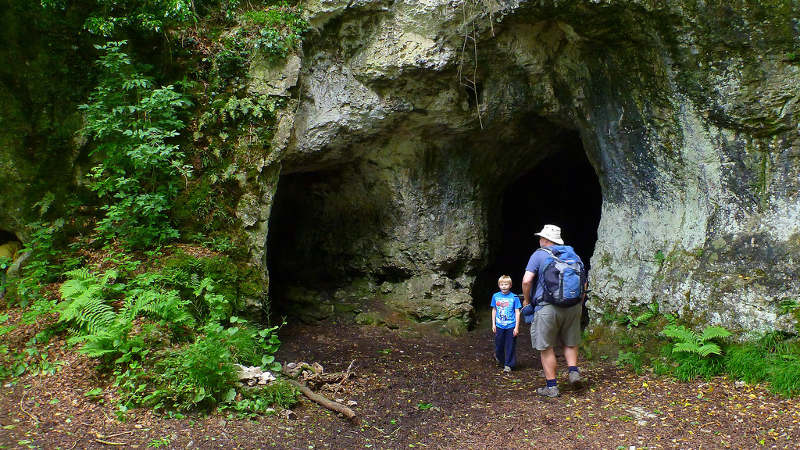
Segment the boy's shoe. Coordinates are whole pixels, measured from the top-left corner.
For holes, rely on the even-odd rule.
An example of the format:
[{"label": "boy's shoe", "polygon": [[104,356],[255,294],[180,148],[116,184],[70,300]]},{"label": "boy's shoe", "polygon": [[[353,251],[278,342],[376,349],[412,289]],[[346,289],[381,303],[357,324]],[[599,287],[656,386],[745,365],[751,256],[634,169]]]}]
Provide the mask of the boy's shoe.
[{"label": "boy's shoe", "polygon": [[508,373],[510,373],[512,369],[511,368],[510,366],[504,366],[503,371],[503,372]]},{"label": "boy's shoe", "polygon": [[551,387],[543,387],[537,388],[537,394],[546,397],[554,398],[559,396],[559,390],[557,386],[553,386]]},{"label": "boy's shoe", "polygon": [[493,356],[495,360],[498,365],[501,365],[501,361],[499,359],[496,353],[494,354],[493,355]]},{"label": "boy's shoe", "polygon": [[578,387],[582,385],[583,380],[579,372],[575,371],[571,371],[568,375],[568,379],[570,384],[575,387]]}]

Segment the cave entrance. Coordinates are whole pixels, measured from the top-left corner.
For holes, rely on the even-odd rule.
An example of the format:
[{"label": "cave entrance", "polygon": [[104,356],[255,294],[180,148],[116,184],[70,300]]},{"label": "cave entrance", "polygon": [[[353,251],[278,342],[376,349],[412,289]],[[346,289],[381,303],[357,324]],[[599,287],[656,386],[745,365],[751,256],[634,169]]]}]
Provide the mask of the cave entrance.
[{"label": "cave entrance", "polygon": [[352,261],[359,254],[343,243],[352,242],[352,234],[366,234],[364,227],[375,226],[368,223],[367,202],[351,200],[352,193],[343,191],[348,175],[341,169],[330,169],[325,171],[292,173],[281,175],[272,206],[267,239],[267,266],[270,278],[269,293],[271,312],[281,316],[300,316],[319,307],[319,303],[339,287],[358,274],[352,273],[344,261]]},{"label": "cave entrance", "polygon": [[588,159],[579,136],[576,132],[568,132],[553,151],[528,172],[523,174],[506,189],[498,200],[496,213],[491,216],[494,220],[490,227],[490,262],[478,276],[473,291],[474,304],[479,319],[484,318],[492,294],[497,291],[497,278],[503,274],[511,275],[513,283],[512,292],[519,294],[525,267],[531,254],[538,246],[538,237],[534,235],[545,224],[554,224],[560,226],[565,244],[573,247],[589,269],[590,259],[594,251],[601,214],[602,198],[601,188],[595,171]]},{"label": "cave entrance", "polygon": [[2,244],[13,241],[19,241],[19,239],[16,235],[15,233],[6,230],[0,229],[0,244]]}]

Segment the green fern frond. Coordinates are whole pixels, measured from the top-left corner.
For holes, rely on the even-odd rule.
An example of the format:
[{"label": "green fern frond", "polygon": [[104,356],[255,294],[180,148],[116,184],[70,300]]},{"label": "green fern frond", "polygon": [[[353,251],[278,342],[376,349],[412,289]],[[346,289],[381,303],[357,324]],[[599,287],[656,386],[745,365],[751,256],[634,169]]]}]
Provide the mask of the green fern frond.
[{"label": "green fern frond", "polygon": [[80,329],[90,333],[95,333],[109,326],[116,319],[116,314],[111,306],[105,303],[103,292],[105,284],[96,278],[88,269],[81,268],[66,273],[72,278],[64,283],[60,289],[63,300],[55,309],[59,314],[59,322],[73,323]]},{"label": "green fern frond", "polygon": [[142,315],[176,325],[194,326],[195,322],[193,316],[188,312],[188,307],[191,303],[188,301],[181,299],[177,291],[171,290],[166,292],[153,289],[137,289],[129,294],[129,303],[130,307],[127,313],[131,319],[137,315]]},{"label": "green fern frond", "polygon": [[711,355],[711,354],[720,355],[722,351],[718,344],[712,343],[706,343],[698,349],[697,353],[704,357]]},{"label": "green fern frond", "polygon": [[88,268],[83,267],[68,271],[64,274],[72,280],[82,281],[95,280],[95,277]]},{"label": "green fern frond", "polygon": [[674,344],[673,348],[673,352],[682,352],[695,353],[699,353],[700,347],[694,342],[680,342]]},{"label": "green fern frond", "polygon": [[701,338],[703,342],[718,338],[725,338],[731,336],[731,332],[723,327],[717,326],[709,326],[711,327],[706,327],[703,331]]},{"label": "green fern frond", "polygon": [[699,336],[691,330],[690,330],[683,326],[669,325],[663,329],[662,332],[665,336],[685,342],[690,342],[694,343],[699,340]]},{"label": "green fern frond", "polygon": [[648,321],[656,315],[653,312],[648,310],[635,318],[634,321],[638,323],[644,323]]}]

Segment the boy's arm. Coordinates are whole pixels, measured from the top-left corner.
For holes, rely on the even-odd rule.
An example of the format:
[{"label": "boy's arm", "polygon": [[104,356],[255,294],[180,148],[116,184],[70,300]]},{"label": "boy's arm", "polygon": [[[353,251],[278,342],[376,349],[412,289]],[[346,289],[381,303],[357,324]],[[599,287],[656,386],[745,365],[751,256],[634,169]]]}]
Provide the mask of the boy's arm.
[{"label": "boy's arm", "polygon": [[494,308],[491,308],[491,317],[492,329],[493,333],[496,333],[496,322],[495,324],[496,316],[496,308],[492,307]]},{"label": "boy's arm", "polygon": [[518,308],[515,308],[515,316],[516,320],[514,329],[513,334],[516,337],[518,335],[520,320],[520,311],[522,311]]}]

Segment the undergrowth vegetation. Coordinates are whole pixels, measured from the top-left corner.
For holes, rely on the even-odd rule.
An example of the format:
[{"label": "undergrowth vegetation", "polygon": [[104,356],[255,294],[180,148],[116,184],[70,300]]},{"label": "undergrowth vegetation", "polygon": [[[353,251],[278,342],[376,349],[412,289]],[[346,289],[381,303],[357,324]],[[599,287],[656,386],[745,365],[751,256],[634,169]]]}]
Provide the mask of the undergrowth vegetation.
[{"label": "undergrowth vegetation", "polygon": [[[20,308],[20,322],[9,324],[10,314],[0,313],[0,337],[24,326],[41,329],[24,344],[24,349],[4,341],[0,346],[0,380],[28,373],[54,373],[60,364],[47,358],[52,336],[63,335],[68,346],[100,362],[100,370],[113,375],[120,420],[132,408],[145,406],[170,412],[222,408],[244,415],[267,413],[274,407],[291,407],[297,400],[296,388],[280,380],[265,387],[249,389],[238,384],[236,365],[254,366],[280,373],[281,367],[274,356],[280,344],[277,334],[280,323],[271,322],[265,296],[266,289],[230,230],[237,220],[232,206],[241,194],[237,173],[252,160],[251,149],[268,149],[277,111],[286,104],[282,97],[251,93],[244,82],[249,63],[260,54],[275,65],[298,49],[308,27],[298,7],[285,2],[265,2],[255,8],[233,0],[132,2],[125,0],[95,1],[80,5],[85,16],[84,30],[96,37],[96,67],[90,73],[96,85],[80,109],[84,122],[79,136],[86,140],[87,171],[61,217],[53,217],[51,194],[33,206],[41,219],[29,225],[20,273],[1,281],[5,307]],[[181,47],[182,72],[194,74],[193,79],[173,79],[171,67],[139,61],[162,61],[153,53],[167,39],[168,52]],[[44,11],[58,12],[74,7],[66,0],[42,0]],[[194,51],[182,47],[187,41],[197,44]],[[13,261],[1,260],[3,274]],[[210,62],[212,71],[201,70]]]},{"label": "undergrowth vegetation", "polygon": [[[609,313],[604,318],[605,325],[597,328],[596,334],[589,333],[586,349],[588,355],[605,359],[612,348],[617,348],[616,365],[629,368],[639,375],[649,370],[656,375],[669,375],[683,381],[689,381],[699,378],[707,380],[716,376],[725,376],[748,383],[766,383],[772,392],[787,397],[793,397],[800,394],[800,336],[796,333],[773,331],[742,340],[723,327],[707,326],[698,331],[678,323],[679,319],[672,314],[660,314],[656,305],[646,305],[623,315]],[[796,314],[796,305],[783,302],[787,305],[782,314]]]}]

